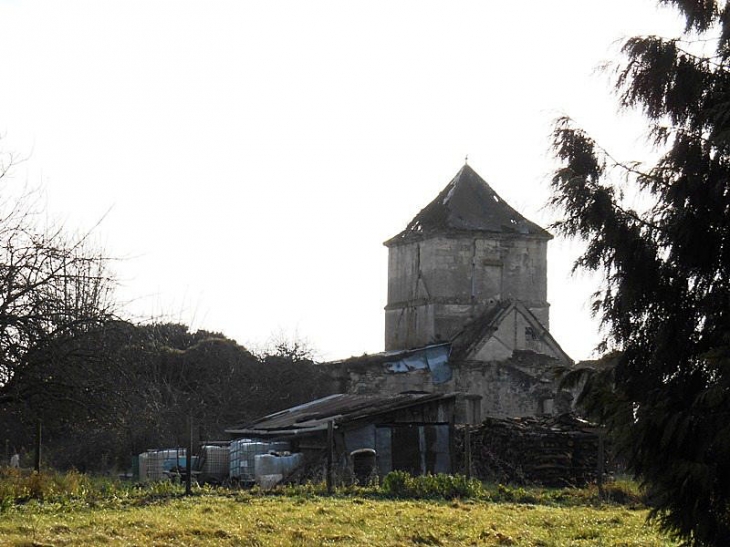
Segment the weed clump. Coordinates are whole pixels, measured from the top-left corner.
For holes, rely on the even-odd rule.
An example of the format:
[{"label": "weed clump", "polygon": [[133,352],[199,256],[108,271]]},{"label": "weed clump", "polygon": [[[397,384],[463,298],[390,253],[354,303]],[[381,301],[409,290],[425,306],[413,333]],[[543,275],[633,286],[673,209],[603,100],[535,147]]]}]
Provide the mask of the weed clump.
[{"label": "weed clump", "polygon": [[86,498],[93,489],[90,479],[86,475],[73,471],[63,474],[44,472],[28,472],[15,468],[1,468],[0,473],[0,509],[7,509],[14,505],[23,504],[33,500],[43,502],[65,503],[73,500]]},{"label": "weed clump", "polygon": [[414,477],[403,471],[393,471],[384,478],[380,489],[382,493],[389,497],[398,498],[421,499],[444,499],[467,498],[483,498],[485,493],[480,481],[476,479],[470,479],[462,475],[432,474]]},{"label": "weed clump", "polygon": [[603,500],[621,505],[636,507],[641,507],[650,504],[645,494],[640,485],[635,482],[627,480],[618,480],[607,484],[603,488]]},{"label": "weed clump", "polygon": [[502,484],[497,485],[497,492],[493,499],[495,501],[528,504],[535,504],[540,502],[539,498],[532,492],[526,490],[522,487],[513,488]]}]

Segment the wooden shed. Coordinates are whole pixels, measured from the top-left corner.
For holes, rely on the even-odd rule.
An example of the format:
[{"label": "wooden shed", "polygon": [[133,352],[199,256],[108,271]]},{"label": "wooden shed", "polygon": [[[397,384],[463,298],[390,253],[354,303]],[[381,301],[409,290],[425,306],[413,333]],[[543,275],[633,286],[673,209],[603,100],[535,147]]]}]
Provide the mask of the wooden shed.
[{"label": "wooden shed", "polygon": [[335,470],[340,474],[348,472],[360,478],[373,473],[383,476],[393,470],[402,470],[415,475],[430,473],[451,473],[454,447],[453,439],[455,408],[458,394],[413,394],[407,393],[386,397],[346,394],[336,394],[266,416],[250,423],[226,430],[231,436],[263,440],[286,440],[291,443],[292,451],[304,453],[311,466],[324,461],[330,452]]}]

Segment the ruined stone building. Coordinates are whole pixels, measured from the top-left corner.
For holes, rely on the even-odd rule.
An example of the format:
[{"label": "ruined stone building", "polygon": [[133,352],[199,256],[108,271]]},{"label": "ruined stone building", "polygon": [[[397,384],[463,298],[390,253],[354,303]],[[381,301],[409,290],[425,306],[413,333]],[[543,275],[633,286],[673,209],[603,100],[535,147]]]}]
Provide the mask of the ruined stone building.
[{"label": "ruined stone building", "polygon": [[573,364],[549,331],[549,304],[547,300],[547,245],[552,236],[538,225],[526,219],[511,207],[468,165],[464,165],[437,197],[414,217],[403,231],[384,243],[389,249],[388,276],[388,298],[385,310],[385,352],[328,363],[343,392],[358,394],[396,394],[406,392],[449,393],[461,392],[469,395],[476,404],[471,406],[471,419],[487,416],[522,416],[563,412],[570,409],[572,396],[558,389],[557,376]]}]

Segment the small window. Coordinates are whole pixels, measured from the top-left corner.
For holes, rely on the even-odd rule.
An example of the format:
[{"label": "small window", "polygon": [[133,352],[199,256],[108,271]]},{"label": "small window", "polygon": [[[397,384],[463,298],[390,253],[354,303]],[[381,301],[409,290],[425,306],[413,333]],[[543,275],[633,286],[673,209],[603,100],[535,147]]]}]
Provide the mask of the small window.
[{"label": "small window", "polygon": [[528,327],[525,327],[525,339],[528,340],[539,340],[539,337],[537,333],[534,328],[530,326],[526,326]]}]

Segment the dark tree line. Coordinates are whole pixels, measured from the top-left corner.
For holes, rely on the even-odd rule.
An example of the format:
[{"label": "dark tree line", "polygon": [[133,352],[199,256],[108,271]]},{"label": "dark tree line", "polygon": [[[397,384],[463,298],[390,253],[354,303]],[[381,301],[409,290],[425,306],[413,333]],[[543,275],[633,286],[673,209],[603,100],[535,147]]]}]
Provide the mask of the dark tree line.
[{"label": "dark tree line", "polygon": [[[711,0],[663,0],[678,10],[686,22],[686,33],[676,38],[645,36],[630,38],[623,46],[624,61],[618,66],[616,85],[622,107],[642,110],[648,121],[650,138],[661,157],[652,165],[618,162],[568,119],[558,120],[554,133],[554,149],[563,164],[553,177],[553,204],[565,214],[557,226],[566,235],[582,238],[588,246],[575,267],[604,272],[604,283],[593,304],[608,330],[606,345],[618,351],[616,368],[591,377],[583,401],[609,426],[632,471],[645,482],[654,506],[652,515],[689,545],[730,545],[730,10],[728,3]],[[637,189],[650,204],[639,211],[626,203],[618,179],[632,190]]]},{"label": "dark tree line", "polygon": [[[58,360],[40,357],[31,374],[18,375],[6,387],[7,391],[24,395],[0,406],[0,427],[13,446],[32,446],[36,420],[41,419],[44,427],[44,448],[48,464],[60,468],[74,467],[88,472],[129,468],[132,455],[150,448],[185,446],[188,438],[188,418],[192,415],[196,440],[219,440],[227,438],[223,430],[257,417],[334,392],[336,387],[311,360],[276,354],[257,356],[221,334],[199,331],[191,334],[184,325],[172,324],[134,325],[121,321],[110,321],[97,330],[89,331],[74,342],[75,350]],[[76,379],[44,387],[43,377],[71,377]]]}]

